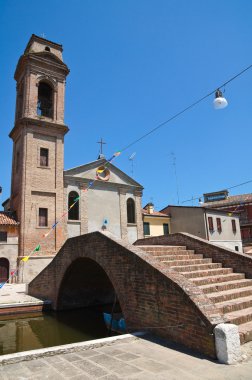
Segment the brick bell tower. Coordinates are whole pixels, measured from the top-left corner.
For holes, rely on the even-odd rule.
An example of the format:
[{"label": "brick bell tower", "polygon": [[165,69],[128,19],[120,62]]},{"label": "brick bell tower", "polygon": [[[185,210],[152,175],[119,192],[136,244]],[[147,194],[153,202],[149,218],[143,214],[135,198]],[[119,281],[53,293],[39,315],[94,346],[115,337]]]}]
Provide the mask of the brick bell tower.
[{"label": "brick bell tower", "polygon": [[64,135],[68,132],[68,128],[64,123],[64,103],[65,83],[69,70],[62,57],[63,46],[32,34],[24,53],[20,58],[14,75],[17,85],[15,124],[9,135],[13,141],[12,177],[11,192],[11,209],[15,211],[20,225],[19,256],[26,256],[40,243],[42,248],[38,255],[54,255],[65,241],[64,228],[60,223],[46,238],[44,236],[63,213],[64,206],[63,189],[64,147]]}]

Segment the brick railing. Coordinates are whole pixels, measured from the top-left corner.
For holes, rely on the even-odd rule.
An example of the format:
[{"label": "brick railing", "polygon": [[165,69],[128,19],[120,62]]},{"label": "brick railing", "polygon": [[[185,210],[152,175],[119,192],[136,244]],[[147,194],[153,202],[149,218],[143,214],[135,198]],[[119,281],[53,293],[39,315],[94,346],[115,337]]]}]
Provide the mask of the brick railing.
[{"label": "brick railing", "polygon": [[133,245],[172,245],[176,246],[181,245],[188,247],[186,249],[195,250],[196,253],[203,254],[204,257],[213,259],[213,262],[219,262],[223,264],[223,267],[230,267],[234,269],[234,272],[240,272],[245,273],[247,278],[252,278],[252,257],[246,254],[220,247],[203,239],[187,233],[177,233],[169,235],[154,237],[137,240]]}]

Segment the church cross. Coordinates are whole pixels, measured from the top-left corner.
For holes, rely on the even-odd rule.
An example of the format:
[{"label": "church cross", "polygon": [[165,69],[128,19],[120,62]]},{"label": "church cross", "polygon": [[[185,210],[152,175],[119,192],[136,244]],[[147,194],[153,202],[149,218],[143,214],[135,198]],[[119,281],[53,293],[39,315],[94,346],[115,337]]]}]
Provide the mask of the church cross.
[{"label": "church cross", "polygon": [[102,155],[103,151],[102,153],[103,147],[103,145],[107,143],[106,142],[105,143],[101,137],[101,141],[96,142],[99,144],[100,144],[100,152]]}]

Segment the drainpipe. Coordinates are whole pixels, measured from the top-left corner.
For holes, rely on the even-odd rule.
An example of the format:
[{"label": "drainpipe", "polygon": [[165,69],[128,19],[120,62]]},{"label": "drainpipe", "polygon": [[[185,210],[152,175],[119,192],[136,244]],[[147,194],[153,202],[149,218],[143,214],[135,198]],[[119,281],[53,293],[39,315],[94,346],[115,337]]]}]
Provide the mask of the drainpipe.
[{"label": "drainpipe", "polygon": [[209,237],[208,226],[206,216],[206,212],[204,209],[204,218],[206,230],[206,236],[208,241],[209,241]]}]

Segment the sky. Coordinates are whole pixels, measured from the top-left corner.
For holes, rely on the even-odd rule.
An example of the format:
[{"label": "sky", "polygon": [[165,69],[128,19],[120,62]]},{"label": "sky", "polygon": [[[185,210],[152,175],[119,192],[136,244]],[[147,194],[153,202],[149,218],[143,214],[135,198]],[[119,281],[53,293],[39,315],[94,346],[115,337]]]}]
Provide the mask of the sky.
[{"label": "sky", "polygon": [[[16,86],[13,77],[16,65],[33,33],[63,45],[63,57],[70,70],[66,85],[65,112],[65,122],[71,130],[65,137],[65,170],[96,160],[99,153],[98,141],[101,137],[105,140],[104,153],[108,158],[197,100],[215,89],[252,63],[251,37],[252,33],[252,2],[248,0],[89,0],[44,0],[40,2],[28,0],[0,0],[0,35],[1,57],[0,92],[0,185],[3,189],[0,199],[1,204],[10,194],[12,150],[12,140],[7,136],[14,125]],[[143,204],[152,201],[158,211],[169,204],[198,205],[197,201],[183,202],[204,193],[221,190],[252,179],[251,161],[252,119],[252,68],[225,87],[225,96],[229,104],[227,108],[218,111],[213,108],[213,97],[209,97],[198,105],[123,152],[113,163],[132,177],[132,163],[128,158],[134,153],[133,178],[144,187]],[[229,190],[232,195],[252,192],[252,183]]]}]

